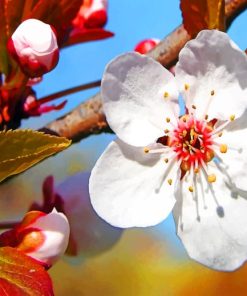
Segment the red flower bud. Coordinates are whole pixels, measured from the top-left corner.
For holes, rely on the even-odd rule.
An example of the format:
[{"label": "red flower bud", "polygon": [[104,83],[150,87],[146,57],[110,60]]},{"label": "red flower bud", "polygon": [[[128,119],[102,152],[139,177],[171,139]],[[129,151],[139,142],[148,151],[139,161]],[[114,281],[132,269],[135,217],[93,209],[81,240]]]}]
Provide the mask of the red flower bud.
[{"label": "red flower bud", "polygon": [[8,42],[7,46],[9,52],[12,56],[19,64],[23,72],[30,77],[39,77],[46,73],[50,71],[58,64],[59,54],[56,36],[53,30],[50,25],[44,23],[36,19],[28,19],[20,24],[11,37]]},{"label": "red flower bud", "polygon": [[137,52],[139,52],[141,54],[145,54],[156,46],[160,41],[159,39],[146,39],[142,41],[137,44],[134,50]]},{"label": "red flower bud", "polygon": [[108,5],[107,0],[88,0],[83,3],[77,15],[73,21],[73,25],[76,27],[81,28],[101,28],[106,24],[107,20],[107,7]]},{"label": "red flower bud", "polygon": [[55,208],[48,214],[38,211],[31,211],[27,213],[21,223],[17,225],[14,229],[8,231],[1,234],[1,246],[9,246],[14,247],[28,255],[39,262],[44,266],[49,267],[63,255],[68,245],[69,235],[70,232],[68,220],[64,214],[57,212]]}]

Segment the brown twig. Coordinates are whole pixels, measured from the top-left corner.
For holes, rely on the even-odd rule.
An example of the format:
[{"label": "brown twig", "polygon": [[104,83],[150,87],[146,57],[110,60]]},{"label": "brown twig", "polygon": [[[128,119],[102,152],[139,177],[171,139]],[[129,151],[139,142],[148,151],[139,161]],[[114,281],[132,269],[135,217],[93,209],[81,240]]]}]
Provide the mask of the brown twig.
[{"label": "brown twig", "polygon": [[[102,104],[100,96],[100,92],[93,97],[81,104],[65,116],[54,121],[45,126],[42,130],[48,133],[66,137],[74,141],[78,141],[92,134],[107,132],[111,131],[108,125],[102,108]],[[148,55],[160,62],[164,66],[168,67],[175,64],[179,53],[187,41],[191,39],[190,35],[187,32],[182,25],[181,25],[159,43]],[[247,0],[226,0],[226,6],[225,8],[227,25],[228,27],[234,19],[247,7]]]},{"label": "brown twig", "polygon": [[101,80],[97,80],[99,81],[96,81],[85,84],[71,88],[55,93],[39,99],[38,102],[39,103],[41,104],[46,103],[61,97],[68,95],[84,90],[90,89],[95,87],[99,87],[101,84]]},{"label": "brown twig", "polygon": [[21,222],[14,221],[10,221],[12,222],[0,222],[0,230],[11,229],[13,228]]}]

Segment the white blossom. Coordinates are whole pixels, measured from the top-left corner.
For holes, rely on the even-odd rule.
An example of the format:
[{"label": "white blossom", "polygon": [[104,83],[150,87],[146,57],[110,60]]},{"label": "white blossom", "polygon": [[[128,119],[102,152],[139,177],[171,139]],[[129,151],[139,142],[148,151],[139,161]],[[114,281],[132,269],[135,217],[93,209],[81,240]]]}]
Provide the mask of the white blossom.
[{"label": "white blossom", "polygon": [[[247,57],[225,33],[214,30],[206,30],[199,33],[196,39],[187,43],[180,53],[174,76],[157,62],[150,58],[136,53],[129,53],[121,55],[108,64],[102,78],[102,96],[104,109],[109,125],[119,138],[110,144],[97,162],[92,172],[89,185],[92,204],[98,215],[114,226],[123,227],[141,227],[155,225],[165,219],[172,210],[177,227],[177,233],[190,256],[196,260],[212,268],[223,270],[233,270],[240,266],[247,258],[247,179],[247,147],[246,143],[247,131]],[[179,93],[182,94],[187,111],[185,115],[181,116],[178,103]]]}]

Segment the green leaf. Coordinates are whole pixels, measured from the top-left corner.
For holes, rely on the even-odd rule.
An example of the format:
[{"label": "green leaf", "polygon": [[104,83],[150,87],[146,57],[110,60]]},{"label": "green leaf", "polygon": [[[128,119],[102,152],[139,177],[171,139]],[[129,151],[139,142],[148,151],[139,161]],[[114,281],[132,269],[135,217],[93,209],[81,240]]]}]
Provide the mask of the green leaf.
[{"label": "green leaf", "polygon": [[1,181],[10,176],[24,171],[45,158],[65,149],[71,144],[71,141],[65,138],[48,135],[43,133],[30,130],[19,130],[11,131],[4,132],[0,132],[0,181]]},{"label": "green leaf", "polygon": [[183,21],[184,26],[188,33],[193,37],[203,29],[217,29],[225,32],[225,0],[181,0],[180,7],[182,11]]},{"label": "green leaf", "polygon": [[9,247],[2,247],[0,250],[0,295],[11,296],[54,296],[51,279],[48,274],[43,267],[34,260],[21,252],[13,248]]}]

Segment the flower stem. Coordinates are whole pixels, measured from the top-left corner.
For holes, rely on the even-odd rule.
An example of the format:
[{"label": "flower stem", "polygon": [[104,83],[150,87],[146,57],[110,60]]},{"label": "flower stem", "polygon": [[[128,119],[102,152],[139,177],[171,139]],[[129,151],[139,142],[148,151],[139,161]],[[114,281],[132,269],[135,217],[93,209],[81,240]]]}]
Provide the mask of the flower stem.
[{"label": "flower stem", "polygon": [[18,224],[21,222],[15,221],[10,221],[8,222],[0,222],[0,229],[9,229],[13,228]]},{"label": "flower stem", "polygon": [[97,80],[97,81],[92,82],[78,86],[67,89],[53,94],[47,96],[39,99],[38,102],[41,104],[46,103],[64,96],[68,95],[84,90],[90,89],[95,87],[99,87],[101,84],[101,80]]}]

